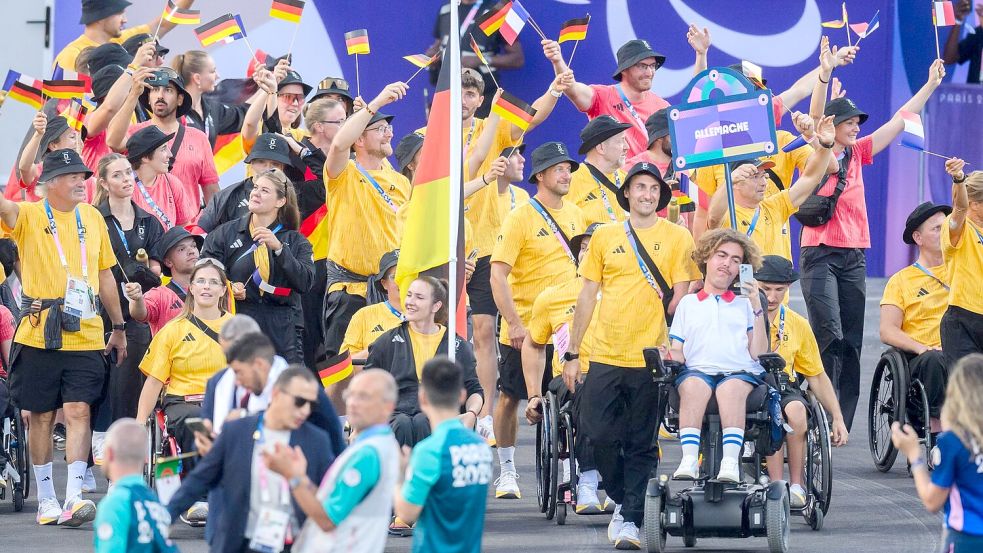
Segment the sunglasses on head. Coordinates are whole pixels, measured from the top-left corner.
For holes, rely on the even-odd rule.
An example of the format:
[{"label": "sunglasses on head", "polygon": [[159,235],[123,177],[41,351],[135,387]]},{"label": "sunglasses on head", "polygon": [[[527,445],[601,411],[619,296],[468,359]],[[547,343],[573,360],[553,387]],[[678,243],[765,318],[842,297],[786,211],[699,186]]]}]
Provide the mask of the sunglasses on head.
[{"label": "sunglasses on head", "polygon": [[219,261],[213,258],[202,258],[195,262],[194,266],[196,269],[203,266],[210,265],[216,267],[224,272],[226,269],[224,265]]}]

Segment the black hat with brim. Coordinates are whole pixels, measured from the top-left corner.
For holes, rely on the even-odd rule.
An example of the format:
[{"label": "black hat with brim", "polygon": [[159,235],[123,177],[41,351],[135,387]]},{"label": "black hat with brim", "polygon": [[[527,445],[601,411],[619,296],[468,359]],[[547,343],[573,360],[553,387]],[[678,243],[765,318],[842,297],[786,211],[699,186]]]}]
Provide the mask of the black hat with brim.
[{"label": "black hat with brim", "polygon": [[622,81],[622,72],[645,59],[654,57],[656,60],[657,68],[662,66],[666,60],[665,56],[652,50],[648,42],[640,39],[635,39],[627,42],[618,49],[617,54],[618,66],[612,78],[617,81]]},{"label": "black hat with brim", "polygon": [[583,241],[592,236],[596,229],[602,225],[602,223],[591,223],[582,234],[577,235],[570,239],[570,248],[576,257],[581,250]]},{"label": "black hat with brim", "polygon": [[129,137],[126,143],[127,153],[127,158],[131,163],[144,157],[150,155],[161,146],[169,142],[175,135],[175,133],[165,134],[160,128],[155,125],[149,125],[134,133]]},{"label": "black hat with brim", "polygon": [[326,77],[319,82],[318,87],[314,94],[310,100],[312,102],[323,96],[330,94],[336,94],[346,99],[349,105],[353,103],[354,99],[351,94],[349,85],[347,81],[341,78],[331,77]]},{"label": "black hat with brim", "polygon": [[924,223],[930,218],[937,213],[942,213],[947,216],[952,213],[952,208],[947,205],[934,204],[929,201],[921,204],[913,210],[906,220],[905,227],[903,234],[903,240],[906,244],[915,245],[913,234]]},{"label": "black hat with brim", "polygon": [[514,152],[518,152],[521,156],[523,154],[526,148],[526,144],[525,143],[515,146],[511,146],[504,148],[500,154],[500,157],[510,158]]},{"label": "black hat with brim", "polygon": [[395,155],[397,162],[397,169],[401,172],[405,169],[408,164],[411,163],[414,157],[421,149],[424,141],[424,135],[414,132],[405,136],[400,140],[395,149]]},{"label": "black hat with brim", "polygon": [[[147,33],[139,33],[139,34],[132,36],[122,43],[122,47],[132,56],[135,56],[137,52],[152,36]],[[159,42],[155,40],[156,52],[158,56],[164,56],[171,51],[167,48],[162,46]]]},{"label": "black hat with brim", "polygon": [[193,101],[186,89],[182,78],[176,74],[175,70],[168,68],[158,69],[145,83],[149,86],[141,95],[139,99],[141,106],[145,108],[148,112],[153,113],[153,109],[149,102],[150,89],[159,86],[163,87],[172,84],[183,97],[181,104],[177,108],[176,113],[176,117],[182,117],[191,111]]},{"label": "black hat with brim", "polygon": [[368,123],[366,124],[366,128],[380,121],[385,121],[391,124],[391,121],[394,119],[395,115],[385,114],[380,112],[376,112],[370,119]]},{"label": "black hat with brim", "polygon": [[836,98],[827,102],[824,111],[824,116],[834,116],[833,121],[834,125],[838,125],[847,120],[853,117],[859,117],[859,123],[862,124],[868,119],[868,114],[860,110],[853,101],[847,98]]},{"label": "black hat with brim", "polygon": [[96,75],[100,70],[108,66],[117,65],[125,68],[133,62],[133,55],[126,51],[124,47],[116,43],[106,43],[93,48],[88,57],[88,75]]},{"label": "black hat with brim", "polygon": [[662,108],[648,117],[645,123],[648,136],[648,147],[650,148],[657,139],[669,135],[669,131],[668,108]]},{"label": "black hat with brim", "polygon": [[760,282],[779,284],[790,284],[799,280],[800,276],[793,266],[790,260],[778,255],[767,255],[762,258],[762,264],[760,268],[754,272],[754,278]]},{"label": "black hat with brim", "polygon": [[670,186],[663,178],[657,166],[651,163],[645,162],[640,162],[631,167],[627,174],[620,194],[617,195],[618,202],[624,211],[630,212],[630,205],[626,194],[628,191],[632,180],[635,176],[643,173],[653,176],[658,182],[660,186],[659,204],[657,206],[656,211],[660,211],[666,208],[670,202],[672,195],[672,190]]},{"label": "black hat with brim", "polygon": [[34,162],[40,162],[47,152],[48,147],[51,143],[56,141],[61,137],[63,133],[69,130],[69,126],[65,117],[58,115],[49,115],[45,129],[38,147],[38,153]]},{"label": "black hat with brim", "polygon": [[303,91],[303,96],[305,97],[313,90],[312,86],[305,83],[299,73],[293,70],[289,70],[278,86],[278,91],[281,91],[286,85],[296,84],[301,86]]},{"label": "black hat with brim", "polygon": [[203,245],[204,237],[191,233],[182,226],[175,226],[165,232],[151,250],[150,257],[158,261],[161,265],[161,273],[166,276],[171,276],[171,272],[164,262],[168,252],[179,243],[188,237],[192,237],[200,251]]},{"label": "black hat with brim", "polygon": [[580,137],[582,142],[578,150],[578,154],[585,155],[592,149],[606,140],[632,127],[630,123],[623,123],[616,120],[611,115],[601,115],[589,121],[580,133]]},{"label": "black hat with brim", "polygon": [[84,178],[87,179],[92,176],[92,171],[86,166],[77,152],[72,149],[62,149],[47,153],[43,158],[42,164],[42,171],[37,182],[47,182],[59,176],[80,173],[85,175]]},{"label": "black hat with brim", "polygon": [[87,25],[123,12],[131,5],[131,2],[124,0],[82,0],[80,24]]},{"label": "black hat with brim", "polygon": [[109,92],[117,80],[123,75],[125,71],[123,67],[119,65],[109,65],[96,72],[92,77],[92,82],[93,100],[97,103],[101,103]]},{"label": "black hat with brim", "polygon": [[291,165],[290,148],[284,137],[274,133],[262,133],[256,140],[248,155],[245,159],[245,163],[250,163],[255,160],[259,159],[272,161],[281,163],[287,166]]},{"label": "black hat with brim", "polygon": [[579,167],[579,163],[570,156],[568,149],[562,142],[554,141],[545,143],[533,150],[531,155],[532,165],[531,175],[528,180],[531,183],[538,184],[537,174],[560,163],[567,162],[571,164],[571,173],[576,171]]}]

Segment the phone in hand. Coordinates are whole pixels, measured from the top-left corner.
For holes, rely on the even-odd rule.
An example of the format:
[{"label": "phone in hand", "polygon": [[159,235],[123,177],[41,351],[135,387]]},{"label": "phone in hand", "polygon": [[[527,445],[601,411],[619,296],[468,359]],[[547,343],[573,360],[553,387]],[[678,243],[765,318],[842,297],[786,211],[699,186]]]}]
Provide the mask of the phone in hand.
[{"label": "phone in hand", "polygon": [[188,428],[194,432],[198,432],[207,436],[211,434],[205,425],[202,418],[195,417],[191,417],[184,420],[185,424]]},{"label": "phone in hand", "polygon": [[478,254],[478,249],[476,248],[471,251],[467,257],[467,261],[473,261],[477,258]]},{"label": "phone in hand", "polygon": [[750,283],[754,280],[753,273],[753,267],[749,264],[741,264],[739,270],[739,278],[742,289],[746,285]]}]

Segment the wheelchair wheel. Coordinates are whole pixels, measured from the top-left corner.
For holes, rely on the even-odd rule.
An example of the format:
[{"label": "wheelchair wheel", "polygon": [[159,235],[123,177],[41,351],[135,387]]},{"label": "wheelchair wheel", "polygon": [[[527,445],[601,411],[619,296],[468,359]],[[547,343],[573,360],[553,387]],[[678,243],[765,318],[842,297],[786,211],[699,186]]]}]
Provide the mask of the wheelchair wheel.
[{"label": "wheelchair wheel", "polygon": [[909,404],[917,407],[918,413],[908,413],[909,424],[915,427],[916,431],[922,436],[921,442],[924,448],[924,458],[929,464],[929,468],[935,468],[931,465],[932,461],[932,449],[934,445],[932,441],[930,415],[929,411],[930,407],[924,386],[920,380],[914,379],[911,383],[909,391]]},{"label": "wheelchair wheel", "polygon": [[568,506],[568,498],[572,499],[574,505],[576,504],[577,466],[574,454],[574,432],[572,418],[570,412],[565,409],[558,413],[559,429],[558,433],[560,448],[560,457],[566,460],[569,471],[569,481],[562,490],[558,484],[558,494],[556,498],[557,506],[557,525],[565,525]]},{"label": "wheelchair wheel", "polygon": [[14,489],[12,496],[14,511],[17,512],[21,512],[24,507],[24,493],[19,489]]},{"label": "wheelchair wheel", "polygon": [[547,489],[550,500],[547,507],[546,516],[547,520],[552,520],[557,513],[558,505],[562,500],[559,496],[559,484],[562,477],[562,466],[560,462],[560,444],[558,403],[554,394],[547,392],[548,401],[550,446],[548,450],[550,466],[550,484]]},{"label": "wheelchair wheel", "polygon": [[663,495],[654,496],[646,494],[644,506],[644,519],[643,528],[645,535],[645,544],[646,548],[649,553],[661,553],[665,550],[667,535],[666,530],[662,523],[662,509]]},{"label": "wheelchair wheel", "polygon": [[[832,464],[830,428],[827,413],[814,395],[810,394],[809,401],[812,418],[807,437],[807,471],[810,490],[816,500],[812,511],[820,510],[822,515],[827,514],[831,502],[832,486]],[[809,521],[814,530],[819,530],[822,525],[822,516],[815,522],[815,517],[810,514]]]},{"label": "wheelchair wheel", "polygon": [[891,349],[882,356],[874,372],[869,402],[868,417],[868,430],[869,448],[876,468],[883,473],[889,471],[895,462],[898,452],[891,441],[891,424],[896,421],[905,421],[905,409],[908,386],[905,359],[899,351]]},{"label": "wheelchair wheel", "polygon": [[684,533],[683,538],[684,547],[691,548],[695,547],[697,543],[697,539],[694,533],[693,534],[691,530],[689,533]]},{"label": "wheelchair wheel", "polygon": [[[16,430],[17,448],[15,459],[16,457],[17,468],[21,481],[22,497],[21,504],[21,510],[23,507],[23,499],[30,496],[30,489],[32,478],[32,465],[29,461],[29,436],[23,423],[21,410],[15,409],[14,413]],[[16,494],[15,496],[15,507],[16,505]]]},{"label": "wheelchair wheel", "polygon": [[790,510],[790,502],[787,489],[782,488],[782,496],[776,499],[767,498],[765,509],[766,527],[769,550],[772,553],[787,553],[789,545],[790,524],[789,522]]},{"label": "wheelchair wheel", "polygon": [[550,511],[554,498],[552,494],[552,480],[557,477],[551,461],[552,444],[555,439],[552,429],[553,423],[551,419],[552,415],[548,395],[543,397],[542,408],[543,418],[539,425],[540,430],[537,436],[537,456],[536,460],[537,476],[537,498],[539,502],[540,511],[547,514],[547,519],[552,519],[553,515]]},{"label": "wheelchair wheel", "polygon": [[537,503],[541,512],[545,512],[545,503],[544,499],[545,495],[545,489],[544,476],[545,467],[543,462],[543,450],[545,449],[544,440],[544,421],[541,420],[537,425],[536,440],[535,466],[537,490]]}]

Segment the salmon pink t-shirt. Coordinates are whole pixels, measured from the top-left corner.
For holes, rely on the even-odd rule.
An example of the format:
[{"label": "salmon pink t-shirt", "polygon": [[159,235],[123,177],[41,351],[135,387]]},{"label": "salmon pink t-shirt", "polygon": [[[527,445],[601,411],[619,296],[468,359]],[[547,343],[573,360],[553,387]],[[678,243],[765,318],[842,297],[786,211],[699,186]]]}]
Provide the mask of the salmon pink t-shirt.
[{"label": "salmon pink t-shirt", "polygon": [[590,85],[594,93],[592,103],[585,113],[591,119],[604,115],[610,115],[620,122],[632,124],[632,128],[627,130],[626,137],[629,146],[628,157],[632,157],[646,150],[648,146],[648,135],[644,123],[651,114],[669,105],[667,101],[650,91],[645,93],[641,102],[631,104],[638,117],[633,116],[630,109],[626,106],[619,93],[619,85]]},{"label": "salmon pink t-shirt", "polygon": [[[185,125],[185,134],[181,143],[179,152],[174,152],[176,158],[171,173],[179,182],[183,184],[187,193],[183,196],[186,204],[184,213],[193,212],[197,214],[200,210],[201,188],[219,182],[219,178],[216,168],[211,147],[207,137],[203,131]],[[129,126],[128,133],[129,137],[141,129],[154,124],[150,120]],[[173,145],[174,138],[168,143]]]},{"label": "salmon pink t-shirt", "polygon": [[[817,227],[803,227],[801,247],[817,246],[822,244],[833,247],[870,249],[870,236],[866,206],[862,167],[873,163],[872,136],[867,136],[859,139],[852,148],[852,154],[847,173],[847,183],[838,201],[833,217],[824,225]],[[834,191],[838,179],[834,173],[819,191],[819,195],[830,196]]]},{"label": "salmon pink t-shirt", "polygon": [[197,207],[189,211],[189,206],[197,206],[197,199],[190,200],[185,196],[189,194],[186,187],[174,174],[160,174],[155,179],[153,185],[144,185],[152,203],[146,200],[138,184],[134,190],[132,196],[133,201],[140,207],[152,215],[154,215],[166,230],[176,226],[182,226],[194,222],[198,213]]}]

